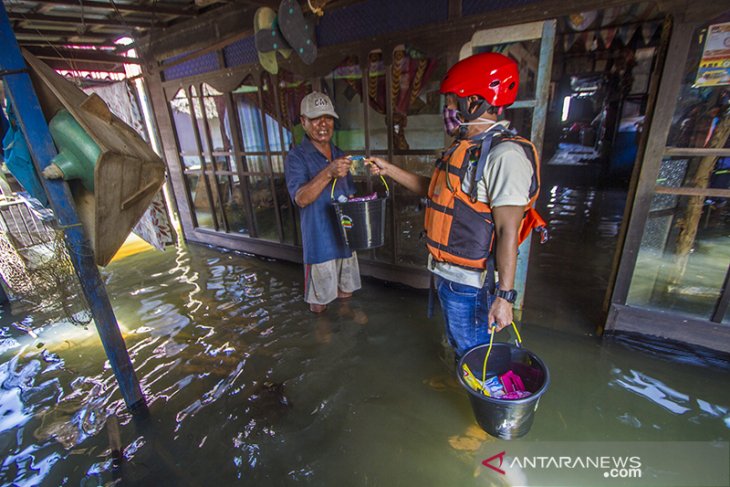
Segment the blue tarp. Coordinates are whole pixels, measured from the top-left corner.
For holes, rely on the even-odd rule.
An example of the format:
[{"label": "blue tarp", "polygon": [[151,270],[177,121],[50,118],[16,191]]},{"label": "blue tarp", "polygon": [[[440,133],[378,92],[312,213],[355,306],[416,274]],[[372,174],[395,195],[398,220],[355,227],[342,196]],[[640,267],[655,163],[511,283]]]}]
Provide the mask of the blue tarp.
[{"label": "blue tarp", "polygon": [[2,141],[3,154],[8,169],[25,190],[35,198],[40,201],[43,206],[48,207],[48,202],[47,197],[37,174],[25,139],[18,125],[9,100],[7,101],[9,125]]}]

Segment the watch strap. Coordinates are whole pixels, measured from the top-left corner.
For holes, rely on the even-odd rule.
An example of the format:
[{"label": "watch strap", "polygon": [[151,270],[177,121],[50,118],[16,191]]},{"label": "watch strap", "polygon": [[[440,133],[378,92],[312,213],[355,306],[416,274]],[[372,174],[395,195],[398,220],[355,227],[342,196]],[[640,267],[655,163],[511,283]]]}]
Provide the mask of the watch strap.
[{"label": "watch strap", "polygon": [[494,294],[497,297],[504,299],[513,305],[515,303],[517,296],[517,291],[513,289],[509,290],[505,290],[497,289]]}]

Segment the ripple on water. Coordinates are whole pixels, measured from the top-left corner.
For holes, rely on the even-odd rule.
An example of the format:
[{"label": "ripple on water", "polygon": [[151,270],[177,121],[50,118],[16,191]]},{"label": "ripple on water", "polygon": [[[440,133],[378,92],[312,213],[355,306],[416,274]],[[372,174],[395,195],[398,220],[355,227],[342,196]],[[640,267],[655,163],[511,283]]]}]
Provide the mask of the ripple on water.
[{"label": "ripple on water", "polygon": [[[230,485],[237,478],[247,485],[274,485],[298,482],[319,485],[339,485],[326,480],[346,477],[366,463],[374,473],[371,484],[424,484],[424,475],[435,485],[472,485],[473,458],[455,457],[448,438],[462,434],[473,421],[465,396],[422,386],[435,373],[445,373],[437,357],[439,323],[422,320],[424,296],[391,292],[373,284],[361,300],[335,305],[323,316],[311,316],[302,302],[301,269],[228,254],[212,256],[210,250],[176,250],[174,254],[155,255],[146,265],[115,263],[108,291],[123,312],[117,316],[129,331],[124,338],[152,412],[144,428],[126,414],[111,370],[102,366],[105,356],[95,336],[60,337],[54,355],[27,346],[0,366],[0,411],[13,410],[0,418],[0,434],[6,433],[0,484],[35,485],[77,485],[85,479],[107,485],[113,482],[105,422],[110,413],[119,415],[129,485],[166,484],[150,480],[170,469],[184,472],[183,477],[167,479],[168,485],[189,483]],[[611,387],[660,412],[683,418],[692,414],[728,424],[727,405],[695,400],[643,372],[617,369],[611,377]],[[648,436],[654,420],[641,408],[617,419]],[[0,339],[28,340],[27,333],[14,329]],[[564,200],[580,218],[585,215],[582,205]],[[566,421],[579,421],[582,415],[566,412]],[[556,389],[543,406],[549,414]],[[351,485],[368,483],[360,476]]]}]

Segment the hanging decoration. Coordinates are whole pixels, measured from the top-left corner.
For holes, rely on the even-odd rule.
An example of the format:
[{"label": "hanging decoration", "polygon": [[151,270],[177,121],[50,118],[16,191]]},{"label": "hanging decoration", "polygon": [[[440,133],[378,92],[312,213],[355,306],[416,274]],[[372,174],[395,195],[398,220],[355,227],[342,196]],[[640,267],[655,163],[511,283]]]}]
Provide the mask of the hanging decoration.
[{"label": "hanging decoration", "polygon": [[573,33],[566,33],[563,38],[564,38],[564,51],[567,52],[572,48],[576,41],[578,37],[578,35]]},{"label": "hanging decoration", "polygon": [[619,27],[617,36],[625,46],[629,45],[636,32],[638,26],[635,23],[630,25],[624,25]]},{"label": "hanging decoration", "polygon": [[583,31],[591,27],[596,20],[598,16],[598,11],[591,11],[585,12],[575,13],[568,16],[567,19],[568,26],[572,29],[576,31]]},{"label": "hanging decoration", "polygon": [[645,46],[649,45],[657,30],[659,26],[659,22],[646,22],[641,25],[641,33],[643,42]]},{"label": "hanging decoration", "polygon": [[602,42],[606,49],[610,49],[610,48],[617,33],[618,29],[616,28],[607,28],[599,31],[599,35]]},{"label": "hanging decoration", "polygon": [[601,27],[605,27],[614,24],[617,19],[622,16],[625,11],[625,7],[609,7],[604,10],[601,22]]}]

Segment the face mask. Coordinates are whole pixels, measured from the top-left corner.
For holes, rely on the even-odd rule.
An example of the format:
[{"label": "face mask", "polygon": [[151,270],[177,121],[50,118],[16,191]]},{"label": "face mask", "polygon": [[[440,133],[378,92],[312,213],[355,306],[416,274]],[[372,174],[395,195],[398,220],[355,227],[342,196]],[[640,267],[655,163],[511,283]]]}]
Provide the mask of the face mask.
[{"label": "face mask", "polygon": [[443,110],[443,120],[445,132],[449,135],[454,135],[458,130],[462,122],[459,115],[459,112],[455,109],[445,106]]}]

